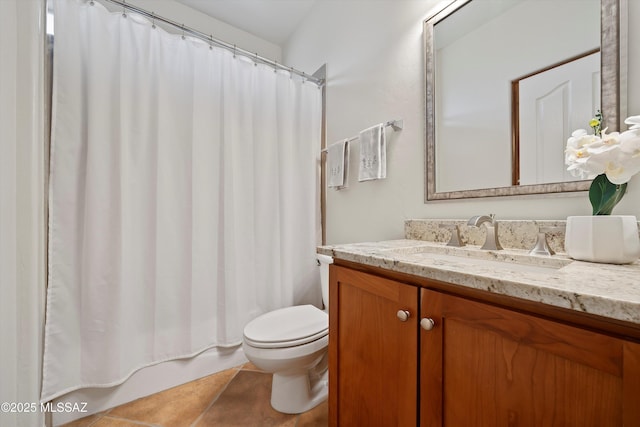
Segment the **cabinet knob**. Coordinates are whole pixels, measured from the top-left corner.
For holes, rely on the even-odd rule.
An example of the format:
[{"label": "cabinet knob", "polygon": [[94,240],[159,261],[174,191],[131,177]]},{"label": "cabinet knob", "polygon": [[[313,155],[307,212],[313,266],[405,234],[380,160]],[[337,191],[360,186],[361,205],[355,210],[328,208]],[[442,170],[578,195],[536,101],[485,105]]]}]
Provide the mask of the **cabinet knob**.
[{"label": "cabinet knob", "polygon": [[420,326],[425,330],[429,331],[433,329],[435,325],[435,323],[433,319],[429,318],[422,318],[420,322]]},{"label": "cabinet knob", "polygon": [[400,321],[405,322],[410,318],[410,312],[406,310],[398,310],[397,315],[397,316]]}]

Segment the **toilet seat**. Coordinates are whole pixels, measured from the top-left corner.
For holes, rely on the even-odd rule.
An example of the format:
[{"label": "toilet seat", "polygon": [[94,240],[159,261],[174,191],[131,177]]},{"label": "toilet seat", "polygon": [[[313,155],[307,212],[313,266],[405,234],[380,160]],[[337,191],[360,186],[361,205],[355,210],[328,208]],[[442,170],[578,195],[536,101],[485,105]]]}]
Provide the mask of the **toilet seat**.
[{"label": "toilet seat", "polygon": [[276,310],[262,315],[247,324],[244,330],[244,339],[246,344],[258,348],[284,348],[302,345],[325,337],[328,333],[328,314],[312,305],[300,305]]}]

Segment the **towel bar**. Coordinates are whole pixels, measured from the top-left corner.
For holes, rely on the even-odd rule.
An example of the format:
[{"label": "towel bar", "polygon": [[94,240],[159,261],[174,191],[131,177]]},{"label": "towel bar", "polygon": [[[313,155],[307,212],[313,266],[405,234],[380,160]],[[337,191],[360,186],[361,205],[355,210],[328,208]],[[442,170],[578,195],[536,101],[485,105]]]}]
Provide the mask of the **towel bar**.
[{"label": "towel bar", "polygon": [[[388,121],[384,124],[385,128],[391,126],[395,132],[403,129],[403,120],[401,119],[397,119],[399,120],[394,120]],[[354,136],[349,138],[348,137],[348,141],[352,141],[357,139],[360,137],[356,136]],[[320,151],[322,152],[326,152],[329,148],[325,148]]]}]

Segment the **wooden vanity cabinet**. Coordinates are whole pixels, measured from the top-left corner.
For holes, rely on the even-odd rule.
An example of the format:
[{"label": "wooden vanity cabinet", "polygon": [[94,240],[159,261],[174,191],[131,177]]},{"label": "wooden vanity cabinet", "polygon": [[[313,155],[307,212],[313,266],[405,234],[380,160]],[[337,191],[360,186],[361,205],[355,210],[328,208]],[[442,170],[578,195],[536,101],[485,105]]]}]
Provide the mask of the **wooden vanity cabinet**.
[{"label": "wooden vanity cabinet", "polygon": [[421,316],[433,319],[435,326],[431,331],[422,331],[420,337],[420,425],[424,427],[472,425],[476,427],[513,426],[640,426],[640,346],[635,343],[538,317],[426,289],[421,289]]},{"label": "wooden vanity cabinet", "polygon": [[[344,268],[330,266],[330,282],[329,379],[329,413],[331,426],[376,427],[417,426],[418,366],[418,288],[390,280]],[[399,310],[410,312],[407,321],[402,321],[396,316]]]},{"label": "wooden vanity cabinet", "polygon": [[[620,338],[514,310],[339,266],[332,266],[330,272],[330,357],[329,408],[330,426],[432,427],[559,426],[640,426],[640,344]],[[427,331],[420,326],[421,319],[431,319],[434,327]],[[410,315],[405,322],[400,319],[397,312],[406,310]],[[428,329],[431,322],[422,321]]]}]

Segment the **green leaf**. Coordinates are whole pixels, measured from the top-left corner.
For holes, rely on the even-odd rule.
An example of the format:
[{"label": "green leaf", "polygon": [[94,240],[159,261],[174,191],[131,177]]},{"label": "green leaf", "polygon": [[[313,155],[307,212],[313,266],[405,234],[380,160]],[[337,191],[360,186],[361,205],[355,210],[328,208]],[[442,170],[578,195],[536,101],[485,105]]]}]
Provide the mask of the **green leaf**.
[{"label": "green leaf", "polygon": [[613,209],[625,194],[627,183],[617,185],[610,182],[607,178],[605,174],[601,174],[594,179],[590,187],[589,194],[589,199],[593,208],[593,215],[610,215]]}]

